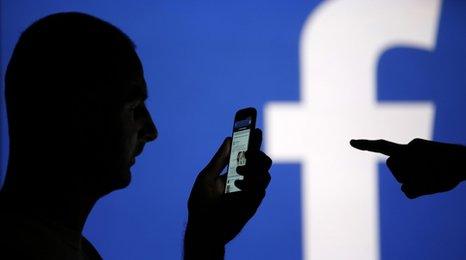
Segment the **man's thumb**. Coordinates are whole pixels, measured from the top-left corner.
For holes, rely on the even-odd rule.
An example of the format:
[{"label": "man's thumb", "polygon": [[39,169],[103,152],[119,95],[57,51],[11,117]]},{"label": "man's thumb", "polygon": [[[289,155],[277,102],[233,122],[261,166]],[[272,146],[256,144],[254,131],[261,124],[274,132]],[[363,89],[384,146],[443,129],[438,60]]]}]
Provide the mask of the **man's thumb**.
[{"label": "man's thumb", "polygon": [[204,176],[210,178],[214,178],[221,174],[221,172],[225,167],[228,163],[231,146],[231,137],[227,137],[224,141],[206,167],[204,168],[203,173]]}]

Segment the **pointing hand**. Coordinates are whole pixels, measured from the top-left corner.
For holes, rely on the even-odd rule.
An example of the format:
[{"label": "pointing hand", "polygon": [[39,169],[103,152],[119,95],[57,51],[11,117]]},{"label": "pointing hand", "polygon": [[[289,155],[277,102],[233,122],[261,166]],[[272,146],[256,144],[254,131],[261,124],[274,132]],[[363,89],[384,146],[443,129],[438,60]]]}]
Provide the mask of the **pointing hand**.
[{"label": "pointing hand", "polygon": [[466,147],[459,145],[442,143],[418,139],[414,139],[408,144],[399,144],[383,140],[351,140],[350,144],[355,148],[361,150],[379,153],[389,156],[386,163],[396,180],[402,185],[401,189],[409,199],[415,198],[424,195],[448,191],[454,188],[462,181],[466,179]]}]

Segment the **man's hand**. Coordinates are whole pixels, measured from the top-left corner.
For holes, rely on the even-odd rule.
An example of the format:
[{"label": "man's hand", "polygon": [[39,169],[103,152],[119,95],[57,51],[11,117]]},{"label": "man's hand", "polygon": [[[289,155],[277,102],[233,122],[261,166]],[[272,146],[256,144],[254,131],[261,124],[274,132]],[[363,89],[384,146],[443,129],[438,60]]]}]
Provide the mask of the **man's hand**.
[{"label": "man's hand", "polygon": [[254,129],[251,135],[251,149],[246,152],[247,165],[237,168],[238,174],[243,175],[245,179],[234,182],[242,191],[228,194],[224,194],[225,188],[226,175],[219,175],[228,163],[231,144],[231,138],[226,138],[222,145],[209,163],[199,174],[193,186],[188,203],[189,218],[185,236],[185,259],[223,259],[224,245],[234,238],[255,213],[265,195],[266,190],[271,178],[269,172],[272,162],[270,158],[260,150],[263,135],[259,129]]},{"label": "man's hand", "polygon": [[386,163],[391,172],[398,182],[402,184],[401,189],[409,199],[415,198],[424,195],[448,191],[457,186],[461,181],[465,180],[466,172],[466,147],[460,145],[440,143],[421,139],[415,139],[406,145],[398,144],[383,140],[369,141],[371,140],[351,140],[350,144],[355,148],[383,154],[389,156]]}]

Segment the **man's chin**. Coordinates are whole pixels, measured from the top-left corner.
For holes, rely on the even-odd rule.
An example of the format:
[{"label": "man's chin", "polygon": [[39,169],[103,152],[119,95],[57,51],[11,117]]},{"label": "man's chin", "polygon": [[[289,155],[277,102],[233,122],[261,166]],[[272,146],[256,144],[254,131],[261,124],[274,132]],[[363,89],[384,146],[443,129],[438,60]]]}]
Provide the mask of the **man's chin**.
[{"label": "man's chin", "polygon": [[114,183],[115,189],[122,189],[128,187],[131,181],[132,176],[131,175],[131,170],[129,169],[122,171],[114,178]]},{"label": "man's chin", "polygon": [[131,181],[132,176],[131,175],[131,170],[129,169],[121,173],[118,177],[119,178],[115,178],[115,186],[117,186],[116,189],[122,189],[128,187]]},{"label": "man's chin", "polygon": [[102,191],[103,195],[105,195],[112,192],[116,190],[123,189],[127,187],[128,187],[131,182],[131,173],[130,169],[129,169],[122,171],[118,171],[118,173],[111,176],[111,178],[107,179],[104,183]]}]

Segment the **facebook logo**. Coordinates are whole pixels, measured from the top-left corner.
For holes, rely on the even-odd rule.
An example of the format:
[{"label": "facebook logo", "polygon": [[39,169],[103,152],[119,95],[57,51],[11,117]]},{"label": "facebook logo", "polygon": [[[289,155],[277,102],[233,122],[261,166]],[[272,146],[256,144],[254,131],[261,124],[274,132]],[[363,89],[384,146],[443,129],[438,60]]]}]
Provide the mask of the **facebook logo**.
[{"label": "facebook logo", "polygon": [[[347,144],[350,139],[361,137],[389,139],[406,144],[415,137],[433,139],[436,106],[433,100],[411,100],[405,97],[398,101],[392,100],[388,101],[378,100],[378,69],[381,57],[391,49],[409,48],[430,53],[436,52],[442,2],[438,1],[341,1],[324,1],[310,14],[301,33],[300,46],[300,102],[269,102],[265,109],[265,122],[267,150],[276,161],[285,163],[298,162],[302,165],[301,199],[303,252],[303,259],[387,259],[390,253],[381,251],[380,216],[379,184],[377,163],[383,161],[380,156],[355,153]],[[411,259],[406,257],[392,259]]]},{"label": "facebook logo", "polygon": [[[64,11],[80,11],[99,17],[121,28],[135,43],[144,68],[149,97],[146,103],[160,133],[159,138],[147,146],[132,169],[132,182],[128,188],[109,194],[97,203],[87,221],[84,233],[105,259],[182,259],[182,241],[187,215],[186,204],[194,179],[213,154],[224,137],[231,135],[233,118],[237,109],[253,106],[258,110],[257,124],[264,132],[263,149],[273,159],[272,178],[265,199],[254,217],[226,248],[226,259],[387,260],[404,260],[465,259],[466,252],[466,185],[462,184],[450,192],[408,200],[385,165],[386,157],[357,151],[348,144],[352,138],[383,139],[404,143],[419,138],[466,145],[466,1],[452,0],[238,0],[229,2],[202,0],[181,3],[177,1],[89,1],[17,0],[0,2],[0,54],[2,75],[21,32],[34,21],[48,14]],[[0,115],[0,185],[4,176],[8,155],[8,138],[2,81]]]},{"label": "facebook logo", "polygon": [[268,151],[275,160],[283,162],[299,162],[303,164],[302,177],[302,205],[304,258],[312,259],[379,259],[377,167],[378,157],[355,153],[347,144],[351,138],[362,136],[407,142],[416,137],[431,139],[435,106],[430,102],[377,102],[376,74],[379,57],[388,49],[398,46],[408,46],[433,51],[435,47],[440,5],[439,1],[356,1],[330,1],[322,3],[307,20],[303,29],[300,42],[301,74],[301,101],[297,103],[271,102],[266,109],[266,122]]}]

